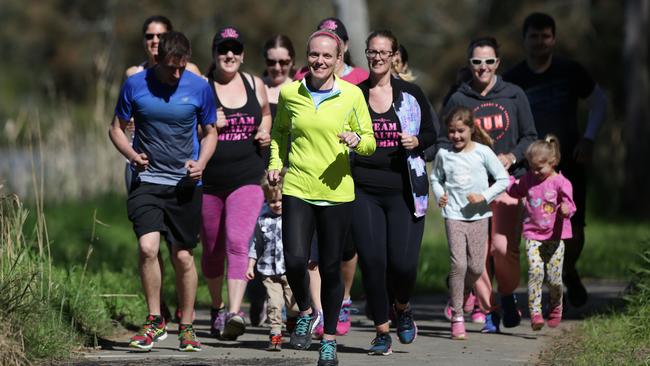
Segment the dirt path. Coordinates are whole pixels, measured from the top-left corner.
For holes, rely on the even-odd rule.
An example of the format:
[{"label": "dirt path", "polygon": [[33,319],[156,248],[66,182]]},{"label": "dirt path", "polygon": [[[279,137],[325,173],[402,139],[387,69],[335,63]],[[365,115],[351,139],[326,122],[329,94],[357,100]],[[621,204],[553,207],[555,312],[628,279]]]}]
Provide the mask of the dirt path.
[{"label": "dirt path", "polygon": [[[369,356],[365,352],[374,334],[371,322],[362,315],[353,315],[353,326],[350,334],[339,338],[338,352],[340,365],[471,365],[521,365],[534,364],[546,342],[580,320],[582,316],[603,308],[613,301],[619,301],[624,284],[613,282],[589,283],[590,300],[587,306],[579,312],[575,309],[567,309],[565,322],[557,329],[546,328],[536,333],[530,329],[528,318],[523,319],[520,326],[509,329],[502,329],[502,334],[480,334],[480,325],[467,323],[469,341],[452,341],[449,337],[449,325],[442,315],[445,296],[422,296],[415,299],[413,306],[419,331],[417,340],[411,345],[400,345],[393,333],[393,355],[387,357]],[[207,311],[198,311],[196,325],[204,349],[197,353],[181,353],[176,350],[178,345],[176,325],[170,325],[169,338],[157,344],[151,352],[143,353],[131,352],[127,346],[128,337],[104,345],[102,350],[86,354],[76,365],[219,365],[292,366],[315,365],[317,358],[317,340],[308,352],[290,349],[288,345],[280,352],[264,352],[268,339],[268,328],[251,328],[236,342],[217,341],[209,336],[209,316]],[[518,294],[520,304],[525,304],[525,289],[519,289]],[[359,308],[363,310],[363,303],[355,303]]]}]

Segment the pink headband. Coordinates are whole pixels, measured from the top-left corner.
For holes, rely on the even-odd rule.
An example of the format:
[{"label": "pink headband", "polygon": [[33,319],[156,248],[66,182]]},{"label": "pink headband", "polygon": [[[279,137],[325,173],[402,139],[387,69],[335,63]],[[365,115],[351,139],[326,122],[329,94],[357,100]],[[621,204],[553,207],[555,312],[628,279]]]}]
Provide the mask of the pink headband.
[{"label": "pink headband", "polygon": [[326,30],[322,29],[315,32],[309,37],[309,41],[310,41],[314,38],[320,36],[326,36],[331,38],[335,40],[337,44],[337,47],[340,51],[341,47],[341,40],[336,34],[329,30]]}]

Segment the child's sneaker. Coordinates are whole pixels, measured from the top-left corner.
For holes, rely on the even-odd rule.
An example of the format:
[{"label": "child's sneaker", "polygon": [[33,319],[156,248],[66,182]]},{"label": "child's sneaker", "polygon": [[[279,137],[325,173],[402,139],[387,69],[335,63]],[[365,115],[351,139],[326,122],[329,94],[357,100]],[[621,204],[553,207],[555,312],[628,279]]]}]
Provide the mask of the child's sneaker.
[{"label": "child's sneaker", "polygon": [[457,316],[459,317],[454,317],[451,321],[451,338],[454,340],[465,340],[466,338],[466,332],[464,324],[464,320],[463,316]]},{"label": "child's sneaker", "polygon": [[349,299],[343,301],[341,307],[336,329],[336,335],[341,336],[346,335],[349,331],[351,326],[350,313],[350,308],[353,302]]},{"label": "child's sneaker", "polygon": [[131,347],[149,351],[153,348],[153,343],[166,339],[167,335],[166,326],[164,320],[161,316],[155,316],[150,314],[139,332],[131,338],[129,345]]},{"label": "child's sneaker", "polygon": [[554,307],[553,307],[549,313],[547,323],[549,327],[553,328],[558,327],[560,323],[562,318],[562,311],[563,313],[562,305],[558,305]]},{"label": "child's sneaker", "polygon": [[377,334],[373,341],[371,343],[371,347],[368,352],[369,355],[384,355],[384,356],[392,354],[392,339],[389,333],[383,333],[381,334]]},{"label": "child's sneaker", "polygon": [[320,344],[318,366],[337,366],[338,362],[336,348],[337,345],[335,340],[327,340],[323,339]]},{"label": "child's sneaker", "polygon": [[396,309],[397,321],[398,322],[397,329],[398,337],[399,341],[403,344],[409,344],[413,342],[417,336],[417,326],[413,319],[413,315],[409,304],[407,308],[402,311]]},{"label": "child's sneaker", "polygon": [[179,347],[179,351],[186,352],[196,352],[201,351],[201,344],[197,337],[192,325],[190,324],[179,324],[179,338],[180,342]]},{"label": "child's sneaker", "polygon": [[221,338],[225,340],[229,340],[234,341],[245,332],[246,324],[244,318],[244,313],[240,311],[239,313],[227,313],[226,318],[225,325],[221,334]]},{"label": "child's sneaker", "polygon": [[444,308],[444,314],[445,318],[449,321],[451,321],[453,312],[453,309],[452,309],[450,300],[448,300]]},{"label": "child's sneaker", "polygon": [[217,338],[220,338],[225,326],[225,321],[226,315],[225,306],[223,306],[219,309],[211,308],[210,312],[211,314],[210,326],[211,325],[210,331],[211,335]]},{"label": "child's sneaker", "polygon": [[290,337],[290,343],[294,348],[304,350],[309,348],[311,344],[312,334],[314,331],[314,329],[319,322],[321,318],[319,311],[308,315],[299,315],[296,322],[296,326]]},{"label": "child's sneaker", "polygon": [[472,323],[480,324],[484,324],[485,323],[486,315],[480,308],[479,306],[475,306],[471,314],[471,319]]},{"label": "child's sneaker", "polygon": [[474,293],[470,291],[468,295],[466,296],[464,300],[463,309],[464,313],[469,313],[473,311],[478,302],[478,300]]},{"label": "child's sneaker", "polygon": [[282,335],[280,334],[270,334],[270,339],[269,344],[267,348],[267,351],[281,351],[282,339]]},{"label": "child's sneaker", "polygon": [[498,333],[499,331],[500,316],[499,316],[498,312],[494,311],[485,315],[485,321],[482,329],[481,330],[482,333]]},{"label": "child's sneaker", "polygon": [[519,325],[521,321],[521,313],[517,306],[517,302],[515,294],[505,295],[501,296],[501,305],[503,312],[503,321],[504,327],[509,328],[515,327]]},{"label": "child's sneaker", "polygon": [[318,314],[319,321],[316,325],[313,331],[313,335],[315,339],[322,339],[322,338],[324,334],[324,317],[322,311],[319,311]]},{"label": "child's sneaker", "polygon": [[544,320],[541,314],[537,312],[533,312],[531,316],[531,326],[534,331],[538,331],[542,329],[544,325]]}]

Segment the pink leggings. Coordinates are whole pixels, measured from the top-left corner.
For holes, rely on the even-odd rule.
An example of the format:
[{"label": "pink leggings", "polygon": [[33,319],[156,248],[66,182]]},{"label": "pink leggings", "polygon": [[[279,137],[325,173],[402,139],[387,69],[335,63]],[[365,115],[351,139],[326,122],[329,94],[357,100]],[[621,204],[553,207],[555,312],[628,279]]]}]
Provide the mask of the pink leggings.
[{"label": "pink leggings", "polygon": [[[499,293],[504,295],[512,294],[519,284],[520,274],[519,247],[521,232],[521,218],[522,210],[519,200],[512,197],[505,193],[501,193],[491,204],[493,215],[491,221],[491,231],[486,248],[487,252],[486,269],[475,284],[475,290],[480,303],[483,310],[490,311],[494,304],[492,297],[492,275],[496,278]],[[492,269],[490,265],[490,259],[494,260]]]},{"label": "pink leggings", "polygon": [[253,234],[258,216],[260,212],[264,199],[263,191],[259,185],[245,185],[234,190],[215,194],[203,193],[202,210],[202,228],[201,232],[203,249],[201,264],[202,271],[205,277],[210,278],[221,277],[224,273],[224,260],[227,253],[228,269],[227,279],[246,280],[245,275],[248,263],[248,254],[249,242]]}]

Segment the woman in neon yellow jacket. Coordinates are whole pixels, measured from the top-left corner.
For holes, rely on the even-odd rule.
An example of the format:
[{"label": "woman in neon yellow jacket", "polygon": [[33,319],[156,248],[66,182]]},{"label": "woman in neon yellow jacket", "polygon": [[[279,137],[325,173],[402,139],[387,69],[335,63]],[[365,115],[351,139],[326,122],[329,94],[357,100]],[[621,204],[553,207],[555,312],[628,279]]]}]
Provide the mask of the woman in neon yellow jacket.
[{"label": "woman in neon yellow jacket", "polygon": [[310,347],[312,331],[319,320],[317,312],[312,312],[309,296],[309,281],[307,266],[310,253],[311,239],[316,229],[319,245],[319,264],[322,281],[321,288],[325,330],[319,353],[319,365],[335,365],[337,361],[335,336],[337,321],[343,295],[340,267],[343,243],[351,224],[351,202],[355,199],[354,186],[349,161],[350,150],[362,155],[372,155],[376,146],[369,113],[362,92],[355,86],[334,76],[335,63],[342,57],[340,38],[332,31],[320,30],[309,36],[307,59],[310,72],[302,81],[295,81],[281,89],[277,112],[271,136],[271,154],[268,177],[272,184],[280,179],[280,172],[284,166],[283,160],[291,138],[287,172],[283,179],[283,243],[287,277],[301,312],[294,331],[291,336],[291,344],[297,349],[306,349]]}]

